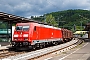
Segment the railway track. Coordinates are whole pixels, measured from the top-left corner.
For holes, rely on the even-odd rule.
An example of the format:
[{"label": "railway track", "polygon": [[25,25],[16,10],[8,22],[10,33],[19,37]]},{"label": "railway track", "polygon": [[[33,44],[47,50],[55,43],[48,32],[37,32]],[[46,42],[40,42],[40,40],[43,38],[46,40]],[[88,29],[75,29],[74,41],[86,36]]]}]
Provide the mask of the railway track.
[{"label": "railway track", "polygon": [[1,53],[0,54],[0,59],[6,58],[10,56],[17,56],[15,55],[26,53],[24,52],[20,52],[10,51],[6,50],[8,51],[5,51]]},{"label": "railway track", "polygon": [[58,53],[56,52],[61,52],[65,50],[66,49],[67,50],[68,49],[72,49],[72,48],[77,46],[78,45],[82,43],[82,41],[78,39],[74,39],[76,40],[73,40],[69,42],[55,46],[50,47],[41,49],[39,50],[28,52],[9,52],[0,54],[0,59],[8,59],[15,60],[13,59],[20,60],[25,60],[29,59],[29,60],[38,58],[51,53],[56,53],[54,52]]}]

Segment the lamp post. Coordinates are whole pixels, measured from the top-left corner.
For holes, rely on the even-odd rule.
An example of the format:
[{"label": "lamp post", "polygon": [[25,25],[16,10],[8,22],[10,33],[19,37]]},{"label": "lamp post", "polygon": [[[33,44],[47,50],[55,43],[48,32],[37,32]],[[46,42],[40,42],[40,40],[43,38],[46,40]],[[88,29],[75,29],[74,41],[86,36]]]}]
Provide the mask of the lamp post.
[{"label": "lamp post", "polygon": [[76,31],[76,25],[74,23],[74,31]]},{"label": "lamp post", "polygon": [[[80,30],[82,31],[82,25],[83,21],[80,21],[81,26]],[[79,14],[79,15],[81,18],[85,18],[86,20],[86,18]]]},{"label": "lamp post", "polygon": [[[58,17],[58,26],[59,28],[59,23],[62,22],[62,23],[66,21],[60,21],[60,18],[64,17],[61,15],[62,16]],[[63,25],[62,26],[63,28]]]},{"label": "lamp post", "polygon": [[80,21],[81,25],[81,32],[82,30],[82,22],[84,21]]},{"label": "lamp post", "polygon": [[46,24],[46,12],[44,15],[44,21]]},{"label": "lamp post", "polygon": [[66,21],[60,21],[62,24],[62,28],[64,28],[63,23]]}]

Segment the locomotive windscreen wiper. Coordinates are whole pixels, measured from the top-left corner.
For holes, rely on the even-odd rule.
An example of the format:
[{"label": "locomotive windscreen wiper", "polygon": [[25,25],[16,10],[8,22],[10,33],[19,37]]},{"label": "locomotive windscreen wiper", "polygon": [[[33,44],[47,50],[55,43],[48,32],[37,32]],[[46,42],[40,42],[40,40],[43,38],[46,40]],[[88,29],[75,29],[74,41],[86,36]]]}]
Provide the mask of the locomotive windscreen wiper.
[{"label": "locomotive windscreen wiper", "polygon": [[16,30],[21,30],[25,31],[29,30],[29,26],[16,26]]},{"label": "locomotive windscreen wiper", "polygon": [[16,26],[16,30],[22,30],[22,26]]}]

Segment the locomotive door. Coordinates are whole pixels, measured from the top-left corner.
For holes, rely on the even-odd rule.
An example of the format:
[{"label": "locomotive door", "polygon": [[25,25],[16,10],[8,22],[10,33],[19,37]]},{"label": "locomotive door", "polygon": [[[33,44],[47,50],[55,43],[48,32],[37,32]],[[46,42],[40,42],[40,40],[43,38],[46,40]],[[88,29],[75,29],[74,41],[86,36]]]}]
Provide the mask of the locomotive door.
[{"label": "locomotive door", "polygon": [[33,40],[37,40],[38,38],[38,27],[35,26],[34,29],[33,36]]}]

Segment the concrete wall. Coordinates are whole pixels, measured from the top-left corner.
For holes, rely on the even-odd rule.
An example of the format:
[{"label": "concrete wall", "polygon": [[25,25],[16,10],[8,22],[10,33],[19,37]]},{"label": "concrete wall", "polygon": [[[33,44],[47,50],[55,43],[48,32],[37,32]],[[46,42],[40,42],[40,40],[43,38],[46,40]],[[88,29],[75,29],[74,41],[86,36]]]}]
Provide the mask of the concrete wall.
[{"label": "concrete wall", "polygon": [[13,39],[13,35],[15,27],[16,26],[12,26],[12,41]]}]

